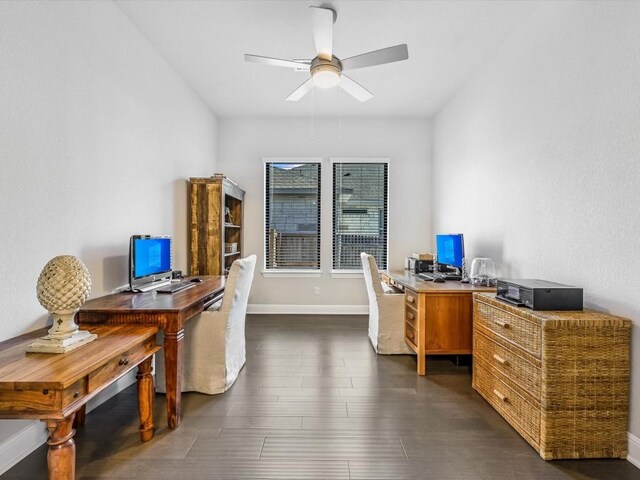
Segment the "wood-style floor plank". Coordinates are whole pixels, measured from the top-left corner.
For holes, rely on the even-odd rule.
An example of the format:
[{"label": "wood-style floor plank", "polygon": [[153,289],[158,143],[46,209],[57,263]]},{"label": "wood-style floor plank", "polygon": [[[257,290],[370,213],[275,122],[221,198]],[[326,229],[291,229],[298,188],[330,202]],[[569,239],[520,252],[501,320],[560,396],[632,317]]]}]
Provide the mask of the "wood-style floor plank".
[{"label": "wood-style floor plank", "polygon": [[[579,479],[602,480],[640,480],[640,470],[625,460],[544,461],[471,387],[469,366],[457,366],[454,358],[429,357],[429,376],[417,377],[415,357],[408,355],[383,356],[374,354],[367,336],[367,318],[358,316],[254,315],[247,318],[247,361],[234,386],[226,393],[212,396],[192,392],[183,394],[181,427],[173,431],[165,426],[165,395],[156,395],[154,408],[156,435],[149,443],[139,443],[136,386],[130,387],[88,414],[86,424],[76,432],[78,480],[116,479],[155,480],[195,479],[254,480],[286,479],[395,480],[558,480]],[[42,446],[3,475],[1,479],[30,480],[46,478],[46,447]]]}]

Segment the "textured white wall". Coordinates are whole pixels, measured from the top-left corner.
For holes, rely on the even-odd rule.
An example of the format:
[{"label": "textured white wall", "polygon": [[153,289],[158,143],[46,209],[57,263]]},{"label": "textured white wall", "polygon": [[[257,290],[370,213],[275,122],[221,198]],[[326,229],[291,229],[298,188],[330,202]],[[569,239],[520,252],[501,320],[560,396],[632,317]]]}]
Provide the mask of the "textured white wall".
[{"label": "textured white wall", "polygon": [[[310,118],[288,119],[220,119],[219,124],[219,169],[238,183],[247,192],[245,204],[245,251],[258,254],[258,269],[252,289],[250,304],[276,305],[368,305],[363,279],[331,278],[332,248],[331,240],[332,222],[332,176],[329,157],[390,157],[389,254],[389,268],[403,268],[404,258],[414,251],[423,250],[430,246],[431,208],[430,204],[431,162],[430,124],[426,120],[402,119],[367,120],[354,118],[342,119],[342,138],[338,139],[338,119],[316,119],[313,140],[310,135]],[[321,266],[323,273],[322,278],[265,278],[259,273],[264,267],[264,198],[263,157],[296,157],[323,157],[321,215],[322,227]],[[320,286],[320,295],[314,295],[314,286]]]},{"label": "textured white wall", "polygon": [[541,278],[584,287],[586,306],[632,318],[635,322],[633,335],[632,400],[630,432],[640,436],[640,283],[637,279],[640,268],[640,224],[638,213],[640,198],[640,2],[548,2],[543,4],[440,112],[434,122],[434,230],[464,232],[469,256],[493,256],[501,275],[524,278]]},{"label": "textured white wall", "polygon": [[[172,234],[176,239],[174,253],[177,267],[186,268],[186,178],[191,175],[210,175],[215,169],[217,150],[217,120],[112,2],[57,2],[0,2],[0,224],[2,228],[0,274],[4,284],[0,297],[0,341],[45,325],[47,314],[37,301],[34,288],[41,269],[51,257],[62,254],[74,254],[87,265],[93,280],[92,296],[100,296],[127,282],[126,259],[129,235],[136,233]],[[0,421],[0,442],[25,425],[21,421]]]}]

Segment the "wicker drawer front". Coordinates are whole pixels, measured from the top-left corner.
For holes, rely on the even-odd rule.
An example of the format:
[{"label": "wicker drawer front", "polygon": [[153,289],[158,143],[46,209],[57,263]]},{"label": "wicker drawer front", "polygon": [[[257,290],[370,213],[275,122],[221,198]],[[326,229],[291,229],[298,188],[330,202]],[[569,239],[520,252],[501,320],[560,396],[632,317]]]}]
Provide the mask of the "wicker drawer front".
[{"label": "wicker drawer front", "polygon": [[540,402],[541,388],[541,369],[513,351],[508,349],[494,341],[476,329],[474,332],[473,343],[473,352],[474,360],[478,359],[488,366],[492,371],[500,373],[519,386],[533,396],[536,401]]},{"label": "wicker drawer front", "polygon": [[418,335],[417,330],[410,325],[410,324],[405,322],[405,339],[409,341],[410,341],[412,347],[417,350],[418,340]]},{"label": "wicker drawer front", "polygon": [[527,401],[518,393],[489,372],[480,361],[473,361],[473,381],[474,387],[508,422],[533,446],[537,449],[539,445],[541,412]]},{"label": "wicker drawer front", "polygon": [[541,326],[517,315],[504,311],[492,306],[476,300],[474,303],[474,322],[488,329],[498,335],[514,343],[533,355],[539,358],[541,357]]}]

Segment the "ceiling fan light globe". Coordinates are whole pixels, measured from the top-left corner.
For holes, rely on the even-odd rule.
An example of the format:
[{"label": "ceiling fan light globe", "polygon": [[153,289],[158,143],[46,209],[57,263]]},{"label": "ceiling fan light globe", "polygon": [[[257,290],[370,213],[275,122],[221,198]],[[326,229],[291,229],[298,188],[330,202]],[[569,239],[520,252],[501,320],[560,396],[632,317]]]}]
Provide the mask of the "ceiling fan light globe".
[{"label": "ceiling fan light globe", "polygon": [[322,70],[316,72],[313,76],[313,80],[314,86],[321,88],[330,88],[338,86],[340,82],[340,78],[338,73],[332,70]]}]

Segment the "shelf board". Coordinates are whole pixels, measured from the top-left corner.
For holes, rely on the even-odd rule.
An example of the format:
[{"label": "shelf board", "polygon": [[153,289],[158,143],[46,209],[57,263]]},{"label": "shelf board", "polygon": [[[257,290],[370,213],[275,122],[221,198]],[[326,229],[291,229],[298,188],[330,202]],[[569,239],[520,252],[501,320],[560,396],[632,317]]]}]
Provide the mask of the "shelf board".
[{"label": "shelf board", "polygon": [[225,223],[224,226],[226,228],[238,228],[238,229],[242,227],[239,225],[229,224]]},{"label": "shelf board", "polygon": [[227,257],[238,255],[240,255],[240,254],[239,250],[238,252],[230,253],[225,253],[224,256]]}]

